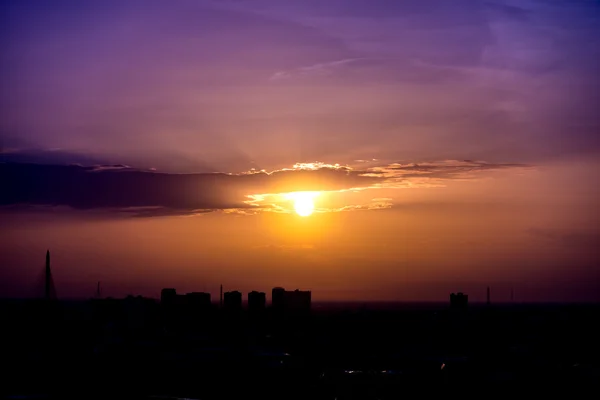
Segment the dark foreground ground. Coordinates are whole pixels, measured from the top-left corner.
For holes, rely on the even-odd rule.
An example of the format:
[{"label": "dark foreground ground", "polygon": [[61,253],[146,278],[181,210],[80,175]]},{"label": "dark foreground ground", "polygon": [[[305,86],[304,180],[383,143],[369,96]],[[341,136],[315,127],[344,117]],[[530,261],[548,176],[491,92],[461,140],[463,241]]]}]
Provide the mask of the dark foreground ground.
[{"label": "dark foreground ground", "polygon": [[444,305],[316,305],[310,315],[277,317],[268,310],[255,315],[211,311],[167,314],[155,302],[131,299],[127,301],[105,301],[48,304],[41,302],[5,301],[1,304],[1,359],[3,364],[0,397],[107,399],[133,398],[258,399],[369,399],[428,398],[433,395],[487,398],[501,395],[514,397],[552,395],[566,395],[570,398],[600,398],[600,307],[596,305],[534,305],[472,306],[467,310],[450,310]]}]

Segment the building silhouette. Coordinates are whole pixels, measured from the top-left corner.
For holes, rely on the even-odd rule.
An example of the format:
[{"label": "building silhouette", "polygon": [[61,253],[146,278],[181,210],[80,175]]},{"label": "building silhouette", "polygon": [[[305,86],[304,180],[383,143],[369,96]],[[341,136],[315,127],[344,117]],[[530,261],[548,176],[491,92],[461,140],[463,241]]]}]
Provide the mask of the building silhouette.
[{"label": "building silhouette", "polygon": [[275,312],[309,312],[311,307],[311,291],[301,291],[297,289],[293,291],[287,291],[283,288],[277,287],[272,289],[272,307]]},{"label": "building silhouette", "polygon": [[276,287],[272,289],[272,308],[277,311],[282,311],[285,307],[285,289],[281,287]]},{"label": "building silhouette", "polygon": [[181,295],[177,293],[174,288],[164,288],[161,292],[161,303],[162,317],[166,325],[170,329],[180,329],[184,327],[195,329],[201,326],[203,319],[210,313],[212,306],[210,293],[200,292],[193,292]]},{"label": "building silhouette", "polygon": [[237,291],[224,292],[224,301],[223,299],[224,308],[229,311],[240,311],[242,307],[242,292]]},{"label": "building silhouette", "polygon": [[310,311],[311,303],[311,291],[301,291],[297,289],[293,291],[285,291],[285,304],[286,310],[295,311],[306,312]]},{"label": "building silhouette", "polygon": [[451,293],[450,296],[450,307],[453,309],[466,309],[468,305],[468,295],[465,294],[461,292],[457,292],[459,293]]},{"label": "building silhouette", "polygon": [[191,312],[195,312],[208,310],[211,306],[211,298],[210,293],[202,292],[191,292],[182,297],[183,302],[187,309]]},{"label": "building silhouette", "polygon": [[263,292],[253,291],[248,294],[248,310],[251,312],[259,312],[265,309],[266,305],[266,294]]}]

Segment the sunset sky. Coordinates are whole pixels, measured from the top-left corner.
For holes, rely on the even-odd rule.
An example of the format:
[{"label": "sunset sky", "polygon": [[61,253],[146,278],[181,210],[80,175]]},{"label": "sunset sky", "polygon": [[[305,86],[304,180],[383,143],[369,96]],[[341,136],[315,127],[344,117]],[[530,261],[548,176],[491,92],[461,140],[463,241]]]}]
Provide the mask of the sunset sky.
[{"label": "sunset sky", "polygon": [[[467,292],[473,301],[485,301],[486,286],[491,286],[492,300],[507,301],[513,288],[516,301],[600,301],[600,2],[580,0],[255,0],[106,0],[0,1],[0,297],[40,297],[46,248],[51,250],[55,286],[59,299],[92,297],[100,280],[106,296],[158,296],[162,287],[175,287],[179,292],[210,291],[216,299],[220,283],[227,290],[268,291],[275,286],[313,290],[313,300],[445,301],[453,290]],[[313,214],[303,217],[294,211],[295,192],[312,192]]]}]

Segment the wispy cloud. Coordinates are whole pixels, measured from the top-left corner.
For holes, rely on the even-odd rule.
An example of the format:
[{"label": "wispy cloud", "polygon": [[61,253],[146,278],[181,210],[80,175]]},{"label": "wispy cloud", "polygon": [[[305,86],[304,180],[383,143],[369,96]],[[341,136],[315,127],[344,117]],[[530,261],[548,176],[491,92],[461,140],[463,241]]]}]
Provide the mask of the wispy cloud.
[{"label": "wispy cloud", "polygon": [[348,58],[344,59],[320,63],[289,70],[276,72],[268,79],[271,81],[279,81],[298,77],[330,75],[335,72],[338,68],[357,61],[363,60],[365,58]]},{"label": "wispy cloud", "polygon": [[488,163],[483,161],[461,160],[446,160],[435,162],[409,163],[405,164],[399,163],[394,163],[384,166],[369,167],[364,176],[383,176],[391,179],[414,178],[419,178],[424,177],[430,179],[472,179],[476,177],[478,173],[485,171],[513,168],[525,169],[533,167],[525,164],[507,163]]},{"label": "wispy cloud", "polygon": [[110,171],[120,171],[135,170],[131,167],[126,165],[116,164],[118,165],[98,165],[92,166],[90,170],[91,172]]}]

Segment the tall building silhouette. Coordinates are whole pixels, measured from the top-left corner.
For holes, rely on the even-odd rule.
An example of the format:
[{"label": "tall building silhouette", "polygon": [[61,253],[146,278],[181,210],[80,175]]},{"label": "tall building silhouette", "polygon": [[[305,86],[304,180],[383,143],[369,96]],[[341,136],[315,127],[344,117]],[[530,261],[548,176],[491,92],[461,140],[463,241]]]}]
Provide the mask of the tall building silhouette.
[{"label": "tall building silhouette", "polygon": [[46,254],[45,277],[45,291],[44,298],[47,300],[56,299],[56,294],[50,266],[50,253],[48,249]]},{"label": "tall building silhouette", "polygon": [[284,309],[285,305],[285,289],[281,287],[276,287],[272,289],[272,307],[274,310],[281,311]]},{"label": "tall building silhouette", "polygon": [[258,312],[264,310],[266,306],[266,294],[263,292],[253,291],[248,294],[248,307],[249,311],[254,312]]},{"label": "tall building silhouette", "polygon": [[230,311],[237,311],[241,310],[242,306],[242,292],[237,291],[224,292],[224,308]]}]

